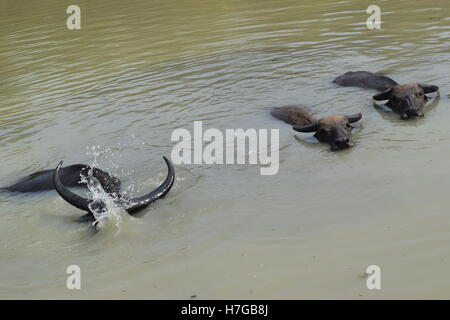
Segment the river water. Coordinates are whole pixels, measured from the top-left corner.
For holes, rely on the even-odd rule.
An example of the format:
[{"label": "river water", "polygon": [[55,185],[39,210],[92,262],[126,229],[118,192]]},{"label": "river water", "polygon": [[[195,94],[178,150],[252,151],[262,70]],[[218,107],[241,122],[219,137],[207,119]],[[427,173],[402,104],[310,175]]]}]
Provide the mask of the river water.
[{"label": "river water", "polygon": [[[156,187],[167,175],[162,155],[169,156],[174,145],[170,138],[174,128],[193,129],[194,120],[202,120],[204,128],[253,128],[280,129],[279,174],[262,177],[258,165],[176,165],[177,181],[168,196],[147,209],[140,218],[126,218],[95,233],[87,226],[72,221],[82,213],[51,192],[31,194],[0,194],[0,298],[80,298],[188,299],[192,296],[202,299],[275,299],[322,298],[331,299],[450,298],[450,164],[450,83],[450,4],[448,0],[410,1],[376,1],[382,12],[381,30],[370,30],[366,27],[368,1],[233,0],[227,1],[120,1],[116,0],[76,1],[81,10],[81,30],[66,29],[68,0],[0,0],[0,180],[4,186],[31,172],[55,167],[61,159],[67,164],[94,163],[121,178],[125,190],[138,195]],[[440,86],[440,96],[425,109],[425,118],[402,122],[397,115],[373,108],[370,89],[340,88],[330,83],[335,77],[350,70],[380,71],[401,83],[421,82]],[[306,104],[318,115],[364,113],[354,133],[355,148],[332,153],[327,146],[307,142],[309,134],[295,134],[289,126],[270,117],[269,108],[296,103]],[[381,268],[381,290],[368,290],[365,271],[370,264]],[[78,265],[81,269],[81,290],[66,289],[67,266]]]}]

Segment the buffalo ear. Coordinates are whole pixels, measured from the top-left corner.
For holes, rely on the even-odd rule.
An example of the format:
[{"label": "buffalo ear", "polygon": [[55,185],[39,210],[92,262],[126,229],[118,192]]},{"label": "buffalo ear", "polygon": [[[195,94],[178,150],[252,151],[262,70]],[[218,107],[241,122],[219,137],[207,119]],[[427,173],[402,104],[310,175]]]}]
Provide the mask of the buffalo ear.
[{"label": "buffalo ear", "polygon": [[362,116],[362,114],[360,113],[352,115],[347,115],[345,116],[350,123],[353,123],[358,121],[361,120]]},{"label": "buffalo ear", "polygon": [[299,126],[293,127],[294,130],[300,132],[306,133],[311,132],[316,132],[319,127],[319,123],[316,121],[312,123],[307,125],[301,126]]},{"label": "buffalo ear", "polygon": [[439,87],[434,85],[420,84],[420,85],[423,89],[425,94],[435,92],[439,90]]},{"label": "buffalo ear", "polygon": [[374,96],[373,95],[373,99],[379,101],[384,100],[388,100],[392,97],[393,89],[391,88],[388,89]]}]

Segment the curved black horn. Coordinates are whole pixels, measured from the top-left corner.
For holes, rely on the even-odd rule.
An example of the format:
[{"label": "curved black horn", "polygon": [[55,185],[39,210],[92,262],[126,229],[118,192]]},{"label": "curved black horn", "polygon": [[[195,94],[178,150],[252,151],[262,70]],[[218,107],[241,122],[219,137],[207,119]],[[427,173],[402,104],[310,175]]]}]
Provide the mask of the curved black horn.
[{"label": "curved black horn", "polygon": [[173,166],[169,160],[165,157],[162,157],[165,161],[168,168],[168,173],[166,178],[162,184],[157,188],[153,191],[146,195],[136,198],[131,199],[131,205],[125,210],[131,215],[142,209],[143,209],[155,201],[159,199],[164,197],[170,190],[173,185],[175,178],[175,172]]},{"label": "curved black horn", "polygon": [[59,195],[66,201],[77,208],[85,211],[90,212],[89,206],[90,200],[84,198],[72,192],[63,185],[60,179],[59,174],[60,169],[62,165],[63,161],[60,161],[54,172],[53,179],[54,186]]},{"label": "curved black horn", "polygon": [[345,116],[351,124],[352,123],[356,122],[360,120],[361,120],[362,116],[362,114],[360,113],[352,115],[345,115]]},{"label": "curved black horn", "polygon": [[434,85],[420,84],[420,85],[423,89],[425,94],[435,92],[439,90],[439,87]]},{"label": "curved black horn", "polygon": [[373,99],[378,101],[387,100],[391,98],[392,97],[393,89],[391,88],[388,89],[374,96],[373,95]]},{"label": "curved black horn", "polygon": [[311,123],[312,124],[301,126],[294,127],[292,128],[296,131],[305,133],[310,132],[314,132],[318,130],[319,125],[317,121],[315,121]]}]

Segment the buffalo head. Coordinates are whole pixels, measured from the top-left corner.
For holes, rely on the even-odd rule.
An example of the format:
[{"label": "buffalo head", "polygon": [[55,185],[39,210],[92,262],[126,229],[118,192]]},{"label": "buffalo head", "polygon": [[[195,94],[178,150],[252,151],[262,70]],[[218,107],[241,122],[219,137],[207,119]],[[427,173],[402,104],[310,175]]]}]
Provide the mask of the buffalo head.
[{"label": "buffalo head", "polygon": [[425,95],[439,90],[438,86],[415,83],[411,84],[399,85],[398,84],[374,96],[373,99],[377,101],[390,100],[385,104],[390,108],[401,115],[401,119],[409,119],[415,117],[424,117],[422,110],[429,98]]},{"label": "buffalo head", "polygon": [[329,144],[332,150],[334,151],[348,148],[353,146],[351,135],[353,128],[352,123],[359,121],[362,117],[361,113],[353,115],[335,115],[322,118],[318,120],[315,120],[311,123],[306,125],[293,127],[294,130],[300,132],[315,132],[314,136],[318,141]]}]

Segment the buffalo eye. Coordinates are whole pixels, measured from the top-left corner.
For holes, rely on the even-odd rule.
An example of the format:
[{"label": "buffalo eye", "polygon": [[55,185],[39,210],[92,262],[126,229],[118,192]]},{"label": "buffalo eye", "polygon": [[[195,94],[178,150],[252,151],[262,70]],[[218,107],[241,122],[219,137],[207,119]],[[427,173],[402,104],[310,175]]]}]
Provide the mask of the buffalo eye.
[{"label": "buffalo eye", "polygon": [[319,129],[317,132],[318,135],[322,138],[326,138],[328,135],[328,131],[324,129]]},{"label": "buffalo eye", "polygon": [[347,128],[351,130],[355,128],[351,125],[351,124],[347,122],[346,125]]},{"label": "buffalo eye", "polygon": [[420,92],[416,94],[417,97],[421,97],[425,94],[422,92]]}]

